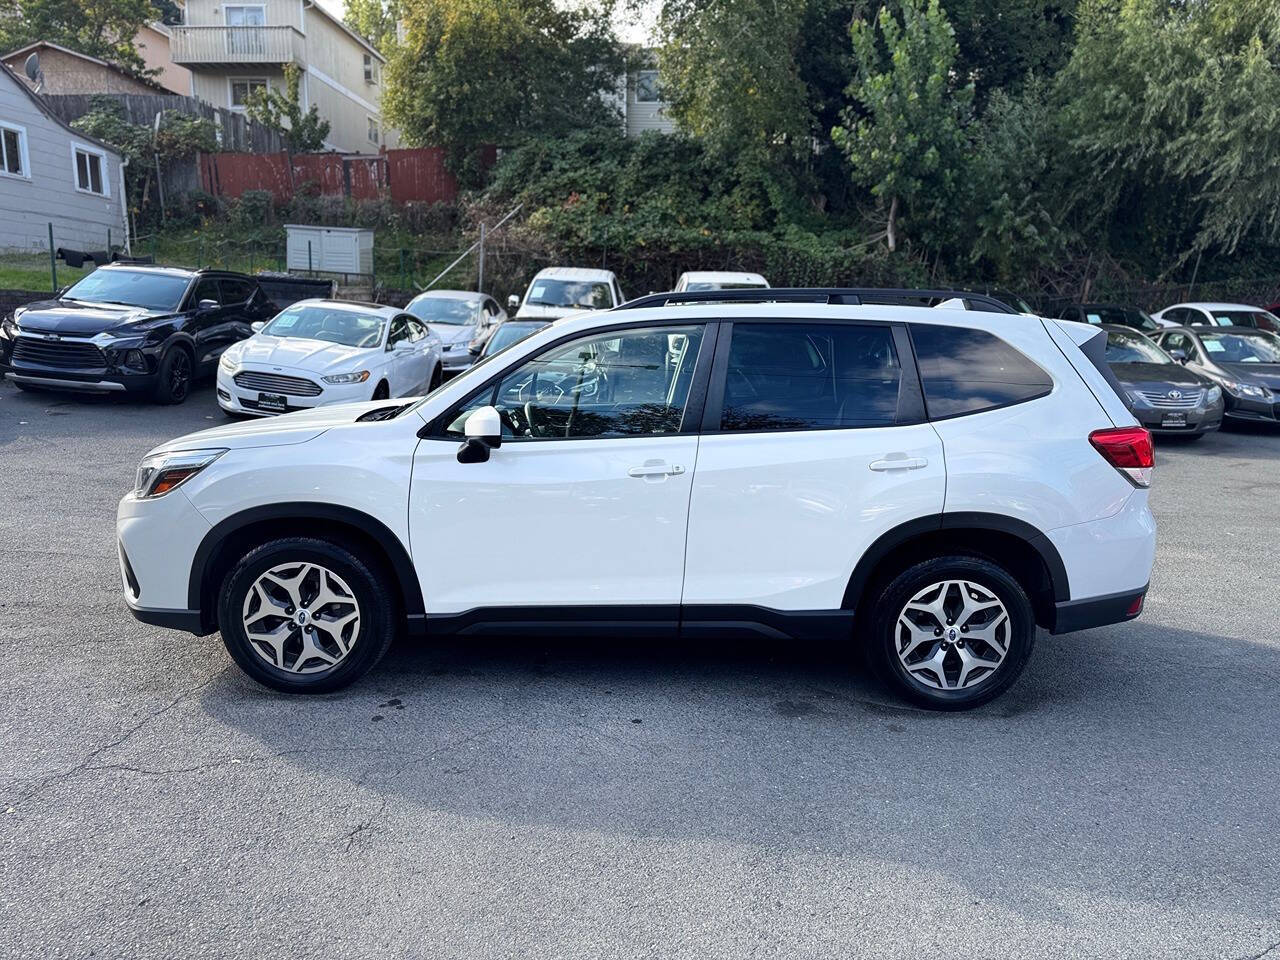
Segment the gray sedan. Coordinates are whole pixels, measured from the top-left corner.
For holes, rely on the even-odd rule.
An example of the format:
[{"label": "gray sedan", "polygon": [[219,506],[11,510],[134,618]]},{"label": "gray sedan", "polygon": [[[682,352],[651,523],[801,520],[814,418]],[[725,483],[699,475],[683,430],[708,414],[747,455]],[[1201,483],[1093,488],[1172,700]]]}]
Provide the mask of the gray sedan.
[{"label": "gray sedan", "polygon": [[430,290],[414,298],[406,307],[407,311],[427,324],[430,330],[440,338],[443,350],[442,359],[444,375],[453,375],[469,368],[477,354],[499,324],[506,320],[507,314],[491,296],[479,292],[448,290]]}]

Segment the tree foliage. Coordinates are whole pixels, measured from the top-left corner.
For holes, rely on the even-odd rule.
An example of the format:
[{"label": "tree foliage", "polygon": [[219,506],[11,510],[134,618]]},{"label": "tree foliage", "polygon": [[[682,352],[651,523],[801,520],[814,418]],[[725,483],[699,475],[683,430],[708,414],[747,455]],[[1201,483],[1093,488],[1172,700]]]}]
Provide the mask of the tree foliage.
[{"label": "tree foliage", "polygon": [[147,23],[158,18],[151,0],[6,0],[0,7],[0,50],[7,51],[41,40],[57,43],[82,53],[108,61],[140,76],[148,74],[145,65],[133,42],[138,30]]},{"label": "tree foliage", "polygon": [[313,103],[305,113],[301,107],[300,84],[301,71],[295,64],[289,64],[284,68],[285,84],[284,92],[274,88],[260,88],[251,92],[246,102],[246,112],[249,118],[279,132],[283,137],[289,150],[293,152],[310,152],[322,150],[330,129],[329,121],[320,117],[317,105]]},{"label": "tree foliage", "polygon": [[939,0],[900,0],[895,11],[889,4],[881,7],[874,21],[858,18],[849,28],[857,74],[847,91],[852,102],[841,125],[832,130],[832,139],[848,158],[852,178],[881,203],[885,219],[885,238],[891,251],[897,247],[899,216],[923,231],[939,229],[954,212],[953,205],[961,178],[968,145],[967,134],[973,91],[972,84],[959,85],[956,79],[957,43]]},{"label": "tree foliage", "polygon": [[399,0],[345,0],[344,19],[348,26],[364,37],[386,57],[392,52],[397,38],[397,24],[403,14],[404,4]]},{"label": "tree foliage", "polygon": [[383,110],[408,144],[446,147],[452,168],[471,181],[478,179],[480,151],[486,144],[515,145],[533,137],[557,137],[578,129],[620,122],[612,101],[624,67],[622,50],[611,29],[608,6],[592,5],[566,7],[552,0],[418,0],[404,10],[404,41],[395,46],[387,68]]}]

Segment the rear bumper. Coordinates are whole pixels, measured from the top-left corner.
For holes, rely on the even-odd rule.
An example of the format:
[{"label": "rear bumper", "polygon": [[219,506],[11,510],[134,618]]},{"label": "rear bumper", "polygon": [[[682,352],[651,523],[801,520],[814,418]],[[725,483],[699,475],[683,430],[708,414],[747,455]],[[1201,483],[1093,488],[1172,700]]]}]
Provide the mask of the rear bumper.
[{"label": "rear bumper", "polygon": [[1139,590],[1124,591],[1120,593],[1074,601],[1066,601],[1055,604],[1054,621],[1050,628],[1053,635],[1094,628],[1132,620],[1141,614],[1148,587],[1144,586]]},{"label": "rear bumper", "polygon": [[142,607],[129,603],[130,612],[139,621],[150,625],[187,632],[200,637],[210,632],[204,628],[201,613],[197,610],[181,610],[159,609]]}]

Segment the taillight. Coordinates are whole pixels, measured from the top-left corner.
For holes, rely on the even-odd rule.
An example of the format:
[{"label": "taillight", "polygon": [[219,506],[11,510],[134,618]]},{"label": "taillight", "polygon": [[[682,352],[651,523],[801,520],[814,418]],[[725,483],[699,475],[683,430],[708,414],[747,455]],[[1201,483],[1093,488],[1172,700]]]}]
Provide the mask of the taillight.
[{"label": "taillight", "polygon": [[1150,433],[1144,428],[1135,426],[1096,430],[1089,435],[1089,441],[1110,464],[1126,475],[1135,486],[1146,487],[1150,485],[1152,469],[1154,465],[1154,452]]}]

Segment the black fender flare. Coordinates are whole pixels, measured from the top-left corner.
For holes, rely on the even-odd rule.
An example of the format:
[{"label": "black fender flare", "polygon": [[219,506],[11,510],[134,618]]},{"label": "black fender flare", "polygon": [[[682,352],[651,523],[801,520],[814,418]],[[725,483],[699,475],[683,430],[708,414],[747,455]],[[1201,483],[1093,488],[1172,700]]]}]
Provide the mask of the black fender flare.
[{"label": "black fender flare", "polygon": [[354,529],[373,540],[382,548],[394,574],[405,606],[405,613],[412,619],[419,619],[426,613],[417,575],[408,550],[400,538],[379,520],[357,509],[341,505],[315,502],[283,502],[244,509],[220,521],[206,533],[194,555],[189,576],[188,606],[206,616],[210,613],[202,609],[206,572],[212,559],[230,536],[249,526],[266,521],[295,520],[324,520],[333,521]]},{"label": "black fender flare", "polygon": [[1065,566],[1057,549],[1042,531],[1028,522],[1004,515],[979,512],[951,512],[913,519],[889,530],[872,543],[859,560],[849,580],[842,602],[842,609],[853,610],[880,562],[899,546],[921,535],[957,529],[979,529],[1009,534],[1021,540],[1034,550],[1044,563],[1051,583],[1054,603],[1061,603],[1070,599],[1069,581]]}]

